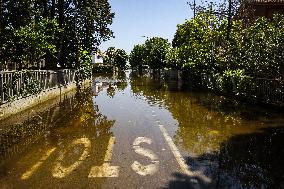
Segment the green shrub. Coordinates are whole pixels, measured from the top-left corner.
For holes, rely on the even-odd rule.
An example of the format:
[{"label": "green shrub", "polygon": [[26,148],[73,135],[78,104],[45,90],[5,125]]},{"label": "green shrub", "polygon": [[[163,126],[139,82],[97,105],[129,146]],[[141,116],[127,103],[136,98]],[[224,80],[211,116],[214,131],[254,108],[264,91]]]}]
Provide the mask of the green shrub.
[{"label": "green shrub", "polygon": [[238,88],[236,87],[241,83],[243,76],[244,78],[244,71],[242,70],[227,70],[220,76],[220,86],[222,91],[228,93],[237,93]]}]

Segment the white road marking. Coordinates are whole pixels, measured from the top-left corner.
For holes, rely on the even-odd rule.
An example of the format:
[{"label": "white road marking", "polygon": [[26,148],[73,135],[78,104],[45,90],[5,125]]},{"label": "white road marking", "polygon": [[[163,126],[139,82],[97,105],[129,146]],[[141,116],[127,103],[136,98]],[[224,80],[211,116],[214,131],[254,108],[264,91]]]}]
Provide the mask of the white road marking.
[{"label": "white road marking", "polygon": [[148,138],[144,137],[137,137],[133,143],[133,147],[135,152],[140,155],[147,157],[151,160],[152,164],[146,165],[146,166],[141,164],[137,161],[134,161],[134,162],[131,166],[132,169],[138,174],[142,176],[152,175],[156,173],[157,172],[159,167],[159,163],[157,155],[151,150],[144,148],[143,148],[139,145],[142,143],[152,144],[152,140]]},{"label": "white road marking", "polygon": [[32,176],[34,172],[38,170],[39,168],[48,157],[54,152],[56,148],[51,148],[53,149],[48,150],[37,163],[32,166],[32,167],[21,176],[21,179],[24,180],[28,179]]},{"label": "white road marking", "polygon": [[134,140],[133,145],[134,146],[138,146],[142,143],[152,144],[152,140],[148,138],[144,137],[138,137]]},{"label": "white road marking", "polygon": [[115,137],[111,137],[109,141],[109,142],[105,156],[103,165],[101,166],[94,166],[92,167],[90,172],[88,176],[88,178],[105,177],[118,177],[119,175],[119,166],[111,166],[110,163],[112,156],[113,147],[115,142]]},{"label": "white road marking", "polygon": [[202,172],[198,171],[191,171],[189,166],[186,164],[184,159],[180,153],[178,149],[174,143],[172,139],[169,135],[167,131],[163,125],[159,125],[159,127],[163,135],[171,150],[179,165],[183,173],[191,177],[197,177],[203,180],[204,182],[209,183],[211,182],[211,179],[204,175]]},{"label": "white road marking", "polygon": [[68,167],[66,167],[62,166],[61,162],[62,162],[67,151],[67,150],[60,154],[57,160],[53,169],[52,168],[52,173],[53,177],[58,178],[63,178],[67,176],[73,171],[78,168],[81,163],[88,157],[90,151],[91,145],[91,141],[87,138],[83,138],[73,141],[69,148],[78,145],[84,145],[84,150],[78,161],[77,161]]},{"label": "white road marking", "polygon": [[107,150],[105,156],[104,161],[107,162],[111,161],[112,157],[113,147],[115,143],[115,137],[110,137],[109,144],[107,148]]}]

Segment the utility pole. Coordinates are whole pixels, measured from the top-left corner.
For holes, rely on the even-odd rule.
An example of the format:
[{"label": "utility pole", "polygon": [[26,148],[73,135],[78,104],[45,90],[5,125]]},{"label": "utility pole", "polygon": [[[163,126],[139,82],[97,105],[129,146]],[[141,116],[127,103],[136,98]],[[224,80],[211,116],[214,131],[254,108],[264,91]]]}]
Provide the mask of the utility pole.
[{"label": "utility pole", "polygon": [[194,19],[196,15],[196,0],[194,0],[193,8],[194,10]]}]

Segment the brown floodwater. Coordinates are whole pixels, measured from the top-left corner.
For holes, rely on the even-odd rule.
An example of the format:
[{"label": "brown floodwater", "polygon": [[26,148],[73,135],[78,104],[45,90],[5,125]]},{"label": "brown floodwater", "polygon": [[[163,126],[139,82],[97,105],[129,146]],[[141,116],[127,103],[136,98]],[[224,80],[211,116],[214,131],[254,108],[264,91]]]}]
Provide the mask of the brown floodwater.
[{"label": "brown floodwater", "polygon": [[[109,76],[100,76],[94,77],[92,85],[66,94],[32,109],[7,119],[0,121],[0,188],[130,188],[284,188],[284,130],[284,113],[274,110],[244,103],[233,100],[207,92],[197,92],[185,90],[179,81],[164,79],[147,74],[141,75],[127,72]],[[177,160],[159,128],[160,124],[164,127],[191,171],[202,172],[210,181],[205,183],[202,179],[197,178],[193,183],[189,176],[182,173]],[[151,164],[154,168],[137,171],[135,167],[135,161],[145,165]],[[144,139],[144,152],[137,152],[137,146],[134,141]]]}]

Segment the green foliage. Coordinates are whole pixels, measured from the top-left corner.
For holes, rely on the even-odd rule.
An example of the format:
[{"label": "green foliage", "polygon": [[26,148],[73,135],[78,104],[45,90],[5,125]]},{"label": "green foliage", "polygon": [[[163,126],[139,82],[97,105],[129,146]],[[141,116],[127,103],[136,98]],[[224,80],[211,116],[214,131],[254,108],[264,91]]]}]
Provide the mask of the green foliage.
[{"label": "green foliage", "polygon": [[102,74],[107,73],[113,73],[113,67],[110,65],[95,65],[93,69],[93,73],[104,73]]},{"label": "green foliage", "polygon": [[218,78],[220,87],[221,90],[227,93],[231,93],[235,91],[232,90],[237,90],[236,87],[242,80],[243,77],[245,77],[244,72],[243,70],[225,70],[223,74]]},{"label": "green foliage", "polygon": [[168,51],[170,48],[170,44],[167,39],[165,39],[158,37],[152,37],[154,38],[147,39],[145,43],[145,53],[144,55],[145,59],[145,63],[152,69],[161,69],[165,67],[166,67],[166,55]]},{"label": "green foliage", "polygon": [[42,89],[40,87],[40,81],[36,80],[33,75],[32,72],[26,71],[24,72],[23,73],[24,86],[21,90],[21,95],[25,97],[26,96],[30,95],[34,95],[40,93]]},{"label": "green foliage", "polygon": [[58,35],[60,31],[58,23],[54,20],[43,19],[39,22],[34,21],[31,23],[14,31],[14,36],[17,40],[16,42],[20,49],[19,53],[15,53],[15,55],[20,62],[28,64],[32,64],[39,61],[44,55],[48,54],[54,57],[56,52],[57,52],[55,43],[56,35]]},{"label": "green foliage", "polygon": [[[38,1],[34,0],[2,0],[0,4],[0,62],[8,61],[15,62],[19,64],[25,61],[25,63],[33,63],[38,60],[44,58],[48,64],[48,69],[56,69],[58,62],[62,68],[80,68],[80,48],[87,49],[89,53],[96,51],[101,43],[113,37],[113,33],[109,27],[112,23],[115,14],[111,12],[111,7],[108,0],[87,0],[83,1],[71,0],[66,1],[62,0],[55,1],[55,0]],[[58,29],[60,27],[60,33]]]},{"label": "green foliage", "polygon": [[88,49],[89,53],[96,52],[100,44],[105,41],[113,37],[113,33],[108,26],[111,24],[115,14],[111,12],[111,7],[108,0],[92,0],[78,1],[72,0],[68,1],[58,0],[58,7],[60,4],[61,9],[58,9],[58,20],[59,24],[64,30],[63,34],[60,36],[60,40],[58,41],[57,48],[59,48],[61,53],[58,54],[59,64],[60,62],[61,67],[73,67],[77,68],[80,67],[79,62],[79,54],[81,48]]},{"label": "green foliage", "polygon": [[115,66],[114,65],[115,55],[116,50],[115,47],[109,47],[105,53],[105,56],[103,58],[104,63],[111,65]]},{"label": "green foliage", "polygon": [[166,55],[166,64],[168,68],[180,69],[181,68],[180,65],[182,65],[180,56],[181,50],[178,48],[173,48],[169,49]]},{"label": "green foliage", "polygon": [[144,44],[140,45],[135,45],[129,56],[129,62],[131,66],[132,69],[137,69],[142,70],[142,68],[147,67],[155,70],[162,69],[168,67],[174,67],[178,65],[175,65],[176,61],[175,62],[171,62],[175,57],[174,58],[176,52],[173,50],[171,50],[171,44],[167,41],[169,40],[159,37],[152,37],[154,38],[147,39]]},{"label": "green foliage", "polygon": [[213,57],[213,44],[212,42],[215,35],[214,30],[217,24],[217,20],[216,17],[209,14],[203,13],[198,15],[197,15],[195,19],[187,20],[183,25],[179,25],[175,35],[172,43],[174,48],[177,49],[176,52],[177,60],[173,62],[175,64],[184,71],[183,77],[190,81],[194,87],[198,87],[201,83],[201,73],[208,73],[212,72],[215,68]]},{"label": "green foliage", "polygon": [[167,55],[168,65],[175,65],[183,71],[183,77],[192,82],[194,87],[198,87],[202,85],[202,75],[206,75],[211,76],[215,75],[220,89],[227,92],[239,91],[244,94],[247,92],[252,93],[248,89],[253,86],[250,77],[258,78],[279,79],[284,79],[284,16],[276,15],[270,20],[263,18],[259,18],[255,23],[250,26],[245,28],[240,21],[236,20],[232,21],[232,25],[229,39],[227,39],[227,32],[228,22],[224,19],[222,20],[218,19],[209,12],[202,12],[193,19],[187,21],[183,24],[179,25],[173,40],[173,48]]},{"label": "green foliage", "polygon": [[284,79],[284,24],[284,15],[275,15],[271,21],[265,18],[261,18],[257,20],[254,24],[242,32],[241,35],[240,46],[237,50],[237,56],[242,68],[245,69],[247,74],[254,77],[272,78],[279,79]]},{"label": "green foliage", "polygon": [[115,68],[116,67],[120,70],[124,70],[126,69],[127,59],[128,61],[128,56],[125,50],[121,49],[117,49],[115,52],[114,61]]},{"label": "green foliage", "polygon": [[[36,79],[33,73],[29,71],[23,71],[19,72],[13,72],[11,78],[13,79],[9,82],[5,83],[3,83],[3,87],[4,101],[6,100],[8,101],[12,101],[19,97],[25,97],[29,95],[35,95],[41,92],[42,90],[41,86],[40,85],[40,81]],[[19,86],[18,83],[21,78],[21,83]],[[21,77],[22,74],[22,79]]]},{"label": "green foliage", "polygon": [[28,24],[24,26],[20,26],[19,28],[11,29],[7,29],[3,31],[0,36],[0,42],[1,40],[0,49],[0,55],[1,61],[9,61],[19,63],[20,67],[24,67],[28,64],[32,64],[37,63],[47,55],[53,58],[57,55],[57,50],[56,46],[57,40],[56,36],[59,35],[62,30],[59,29],[59,26],[56,20],[42,19],[37,21],[33,20]]},{"label": "green foliage", "polygon": [[128,56],[125,50],[121,49],[115,49],[115,47],[109,47],[106,52],[104,58],[104,63],[109,64],[107,65],[112,65],[112,66],[117,68],[121,70],[122,70],[126,69],[127,59],[128,61]]},{"label": "green foliage", "polygon": [[[238,95],[253,96],[259,93],[258,88],[274,81],[275,89],[279,95],[283,94],[282,88],[278,86],[284,80],[284,15],[274,15],[273,19],[260,18],[250,25],[244,25],[240,20],[233,20],[229,23],[227,19],[214,16],[212,8],[201,12],[194,18],[185,22],[184,24],[178,25],[176,33],[172,42],[172,49],[166,40],[158,37],[149,39],[142,45],[136,45],[132,51],[129,58],[132,68],[140,68],[144,65],[148,65],[152,69],[171,68],[181,70],[183,79],[190,81],[193,87],[201,87],[205,85],[211,88],[215,87],[221,91],[228,93],[233,93]],[[228,38],[228,24],[230,27],[230,34]],[[208,81],[204,82],[207,77]],[[262,84],[256,82],[262,82]]]},{"label": "green foliage", "polygon": [[77,85],[80,85],[84,80],[89,79],[92,77],[92,67],[91,63],[92,59],[92,55],[86,50],[81,49],[80,52],[80,56],[79,58],[80,62],[80,66],[76,73],[76,79]]},{"label": "green foliage", "polygon": [[129,62],[130,64],[132,69],[137,69],[141,70],[142,69],[144,64],[145,64],[145,45],[141,45],[137,44],[139,45],[135,45],[129,56]]},{"label": "green foliage", "polygon": [[117,78],[118,79],[117,86],[118,91],[124,91],[128,85],[127,80],[126,73],[124,72],[119,72]]},{"label": "green foliage", "polygon": [[89,52],[89,51],[81,49],[80,49],[79,53],[80,57],[79,60],[80,58],[80,64],[83,68],[84,67],[90,66],[90,65],[92,61],[92,56]]}]

